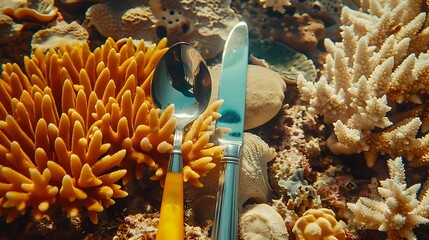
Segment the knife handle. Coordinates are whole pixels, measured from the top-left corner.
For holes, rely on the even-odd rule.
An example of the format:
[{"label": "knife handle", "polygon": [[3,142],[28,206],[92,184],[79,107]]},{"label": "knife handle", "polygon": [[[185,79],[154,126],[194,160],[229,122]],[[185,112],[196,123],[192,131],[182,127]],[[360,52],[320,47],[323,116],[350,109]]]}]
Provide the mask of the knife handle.
[{"label": "knife handle", "polygon": [[183,207],[184,203],[183,188],[183,173],[169,172],[166,175],[162,199],[159,222],[156,239],[159,240],[184,240],[184,211]]},{"label": "knife handle", "polygon": [[[239,169],[240,146],[226,146],[224,151],[226,154],[221,160],[221,167],[219,181],[219,186],[217,194],[217,201],[216,203],[214,220],[211,238],[213,240],[237,240],[237,224],[238,220],[237,199]],[[228,149],[232,151],[232,156],[228,156]]]}]

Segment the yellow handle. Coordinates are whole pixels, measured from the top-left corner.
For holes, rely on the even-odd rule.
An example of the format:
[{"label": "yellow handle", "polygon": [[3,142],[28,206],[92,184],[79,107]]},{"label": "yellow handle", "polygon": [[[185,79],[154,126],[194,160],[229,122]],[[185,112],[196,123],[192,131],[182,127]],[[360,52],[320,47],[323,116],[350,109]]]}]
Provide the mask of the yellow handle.
[{"label": "yellow handle", "polygon": [[168,172],[166,176],[162,199],[159,222],[156,239],[159,240],[184,240],[184,211],[183,207],[184,203],[183,190],[183,173]]}]

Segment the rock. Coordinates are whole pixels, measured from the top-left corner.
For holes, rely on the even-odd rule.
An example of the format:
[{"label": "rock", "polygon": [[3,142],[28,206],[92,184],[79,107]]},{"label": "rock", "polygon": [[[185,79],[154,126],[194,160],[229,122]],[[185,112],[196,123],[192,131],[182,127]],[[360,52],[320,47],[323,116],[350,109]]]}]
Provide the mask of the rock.
[{"label": "rock", "polygon": [[[247,130],[263,125],[274,117],[283,106],[284,94],[286,89],[286,85],[280,74],[265,67],[254,65],[248,65],[247,78],[246,104],[244,129]],[[217,99],[220,74],[220,68],[215,66],[210,72],[212,79],[212,84],[213,92],[211,101]]]}]

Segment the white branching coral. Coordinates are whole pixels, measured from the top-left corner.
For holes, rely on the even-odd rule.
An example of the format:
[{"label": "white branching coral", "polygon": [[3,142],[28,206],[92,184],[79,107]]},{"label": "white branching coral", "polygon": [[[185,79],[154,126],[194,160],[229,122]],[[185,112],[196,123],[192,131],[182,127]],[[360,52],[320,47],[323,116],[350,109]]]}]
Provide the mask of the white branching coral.
[{"label": "white branching coral", "polygon": [[[301,76],[298,80],[298,86],[302,99],[310,104],[309,110],[315,114],[323,115],[325,123],[334,124],[334,131],[328,142],[328,146],[333,153],[340,154],[351,154],[366,152],[367,165],[372,166],[378,154],[390,154],[394,156],[401,156],[404,151],[408,160],[413,160],[414,165],[427,164],[428,151],[414,151],[428,145],[428,137],[415,138],[421,125],[426,126],[427,118],[424,113],[428,111],[424,104],[429,93],[429,54],[425,51],[429,50],[429,29],[426,18],[426,13],[421,10],[422,0],[412,0],[400,1],[388,0],[380,2],[376,1],[362,0],[362,7],[359,12],[346,7],[342,11],[342,42],[335,43],[329,39],[325,39],[325,46],[328,53],[321,78],[315,83],[307,81]],[[399,133],[399,129],[407,131],[397,136],[403,144],[400,148],[397,142],[384,138]],[[407,112],[402,109],[410,109],[410,105],[419,107]]]},{"label": "white branching coral", "polygon": [[380,181],[381,186],[378,189],[379,194],[384,201],[375,200],[363,197],[360,197],[356,203],[347,203],[348,207],[355,215],[354,222],[363,223],[367,229],[377,229],[381,231],[387,232],[387,240],[408,239],[417,239],[412,229],[419,225],[429,223],[429,190],[420,194],[422,196],[419,202],[417,195],[420,188],[421,184],[416,184],[407,188],[405,177],[405,173],[404,166],[402,162],[402,158],[398,158],[388,160],[389,173],[390,178]]}]

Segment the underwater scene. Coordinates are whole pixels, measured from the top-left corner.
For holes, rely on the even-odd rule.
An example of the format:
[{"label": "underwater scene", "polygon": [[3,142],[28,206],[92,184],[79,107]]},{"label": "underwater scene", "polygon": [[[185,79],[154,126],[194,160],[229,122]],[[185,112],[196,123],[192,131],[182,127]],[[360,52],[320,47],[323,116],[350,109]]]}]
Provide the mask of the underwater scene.
[{"label": "underwater scene", "polygon": [[429,239],[429,0],[100,0],[0,0],[0,240],[112,239],[119,240],[131,239],[308,240],[372,240]]}]

